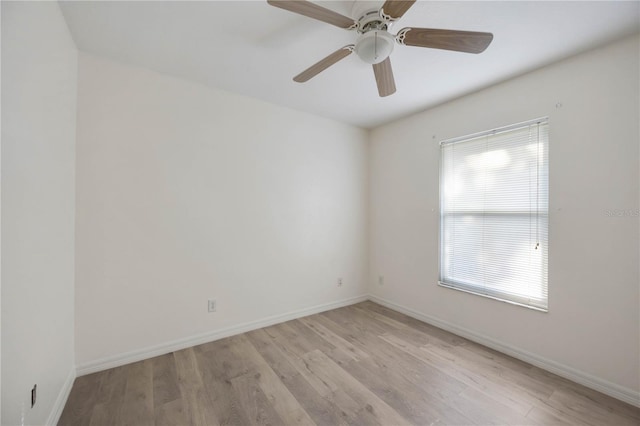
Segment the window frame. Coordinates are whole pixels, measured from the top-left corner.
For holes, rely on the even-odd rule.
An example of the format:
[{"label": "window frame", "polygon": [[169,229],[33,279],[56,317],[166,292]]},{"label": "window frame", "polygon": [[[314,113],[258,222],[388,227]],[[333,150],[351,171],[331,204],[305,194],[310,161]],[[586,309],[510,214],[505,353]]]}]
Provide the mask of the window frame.
[{"label": "window frame", "polygon": [[547,181],[546,194],[548,198],[550,185],[549,176],[549,163],[550,127],[548,116],[534,119],[488,130],[440,141],[439,146],[440,155],[439,162],[439,226],[438,267],[438,286],[471,294],[519,306],[546,313],[549,311],[549,293],[548,289],[549,275],[548,267],[549,241],[549,207],[547,198],[546,210],[542,211],[538,208],[535,213],[539,224],[546,226],[545,231],[547,236],[545,249],[546,263],[545,273],[546,287],[546,299],[534,299],[538,300],[544,300],[544,305],[540,303],[531,303],[532,298],[504,293],[485,285],[451,280],[447,281],[444,277],[444,263],[443,259],[445,251],[444,230],[444,216],[466,215],[499,216],[504,215],[514,217],[518,216],[525,217],[531,217],[532,211],[481,211],[445,212],[444,192],[443,188],[444,164],[444,146],[457,143],[528,127],[535,124],[547,126],[546,137],[546,146],[547,152],[546,165]]}]

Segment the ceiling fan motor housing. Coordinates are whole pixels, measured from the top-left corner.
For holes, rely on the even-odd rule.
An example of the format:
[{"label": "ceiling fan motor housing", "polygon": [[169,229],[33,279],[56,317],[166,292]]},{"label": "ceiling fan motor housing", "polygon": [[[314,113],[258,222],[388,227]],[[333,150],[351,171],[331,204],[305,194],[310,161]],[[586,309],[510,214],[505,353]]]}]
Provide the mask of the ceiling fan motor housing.
[{"label": "ceiling fan motor housing", "polygon": [[392,53],[394,45],[395,39],[388,31],[388,23],[381,18],[377,9],[371,9],[364,11],[360,11],[358,22],[357,30],[360,35],[356,42],[354,52],[365,62],[371,64],[376,64],[382,62]]}]

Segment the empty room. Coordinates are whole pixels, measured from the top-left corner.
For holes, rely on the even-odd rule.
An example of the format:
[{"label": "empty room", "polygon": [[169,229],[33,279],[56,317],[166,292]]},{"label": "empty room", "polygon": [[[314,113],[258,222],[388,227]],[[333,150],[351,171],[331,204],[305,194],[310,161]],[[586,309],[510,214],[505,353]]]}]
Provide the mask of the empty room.
[{"label": "empty room", "polygon": [[0,1],[1,44],[1,252],[0,416],[2,425],[275,425],[640,425],[640,1],[325,1],[321,0],[149,1],[4,1]]}]

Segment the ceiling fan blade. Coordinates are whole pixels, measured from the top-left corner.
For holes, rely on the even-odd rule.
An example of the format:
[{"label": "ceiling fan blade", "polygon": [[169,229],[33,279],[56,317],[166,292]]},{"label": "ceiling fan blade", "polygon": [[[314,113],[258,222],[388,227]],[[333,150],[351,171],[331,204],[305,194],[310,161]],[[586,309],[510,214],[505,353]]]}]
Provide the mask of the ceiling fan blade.
[{"label": "ceiling fan blade", "polygon": [[268,0],[267,3],[273,6],[280,8],[318,20],[346,29],[352,29],[357,27],[357,23],[352,19],[333,11],[304,0]]},{"label": "ceiling fan blade", "polygon": [[385,97],[395,93],[396,89],[393,73],[391,65],[390,58],[388,57],[382,62],[377,64],[373,64],[373,68],[380,97]]},{"label": "ceiling fan blade", "polygon": [[379,13],[382,18],[391,21],[395,21],[401,17],[412,7],[416,0],[387,0],[381,8]]},{"label": "ceiling fan blade", "polygon": [[299,83],[306,82],[321,72],[353,53],[354,45],[347,45],[331,54],[307,69],[293,78],[293,80]]},{"label": "ceiling fan blade", "polygon": [[449,50],[470,53],[481,53],[487,48],[493,39],[493,34],[490,33],[436,29],[418,28],[404,28],[398,32],[396,39],[400,44],[421,47]]}]

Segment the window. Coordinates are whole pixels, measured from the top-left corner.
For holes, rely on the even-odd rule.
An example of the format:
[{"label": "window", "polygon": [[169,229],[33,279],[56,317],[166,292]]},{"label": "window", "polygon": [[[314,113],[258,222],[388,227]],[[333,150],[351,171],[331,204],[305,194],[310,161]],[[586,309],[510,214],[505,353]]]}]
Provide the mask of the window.
[{"label": "window", "polygon": [[545,311],[548,309],[547,273],[548,257],[548,123],[546,118],[451,140],[441,142],[441,193],[440,274],[439,285],[461,290]]}]

